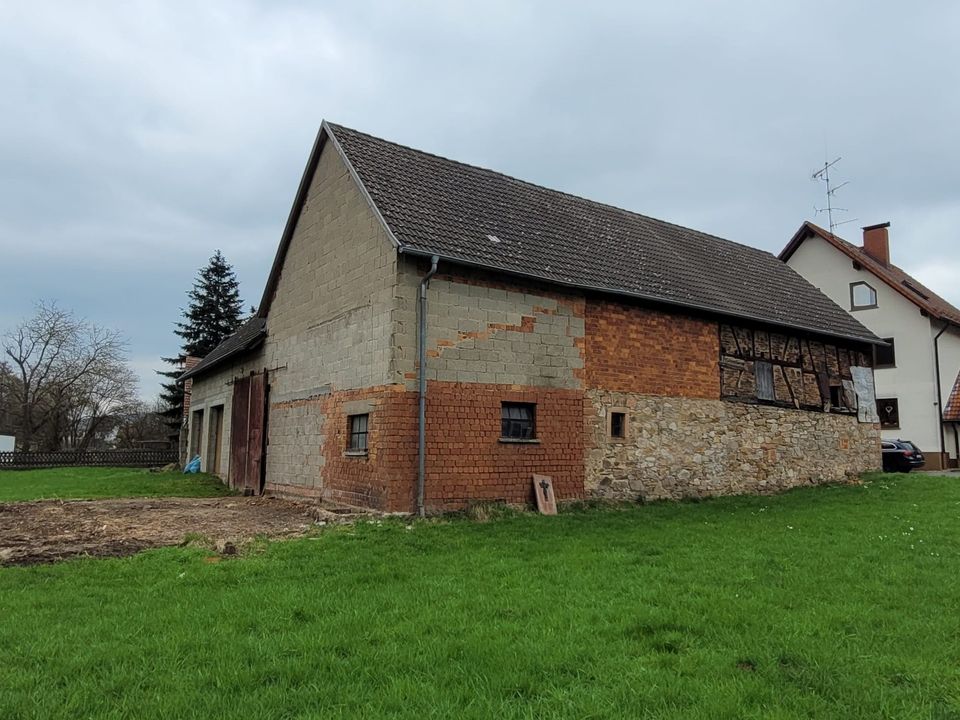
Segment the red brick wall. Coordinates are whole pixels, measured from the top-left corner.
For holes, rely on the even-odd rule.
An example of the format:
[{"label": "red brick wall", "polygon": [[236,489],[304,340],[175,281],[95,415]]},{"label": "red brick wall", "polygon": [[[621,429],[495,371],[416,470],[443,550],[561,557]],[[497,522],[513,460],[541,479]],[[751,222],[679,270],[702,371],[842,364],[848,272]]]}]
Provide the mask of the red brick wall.
[{"label": "red brick wall", "polygon": [[[488,384],[471,384],[432,382],[428,385],[427,418],[427,464],[425,502],[428,510],[458,508],[470,500],[503,500],[514,503],[533,502],[532,473],[551,475],[558,499],[580,498],[584,493],[584,466],[583,395],[581,391]],[[536,403],[536,420],[538,444],[500,443],[501,405],[503,401]]]},{"label": "red brick wall", "polygon": [[[324,441],[322,449],[325,461],[322,471],[324,495],[332,500],[393,511],[411,511],[417,463],[417,422],[415,394],[403,391],[402,385],[368,389],[337,392],[327,396],[324,405]],[[369,417],[367,457],[346,456],[345,452],[348,445],[348,414],[345,404],[354,400],[371,400],[374,404]]]},{"label": "red brick wall", "polygon": [[599,299],[588,299],[586,306],[585,329],[585,360],[584,377],[587,388],[679,397],[720,398],[719,356],[719,336],[717,322]]},{"label": "red brick wall", "polygon": [[[416,477],[417,453],[416,396],[397,385],[336,392],[299,400],[276,403],[271,406],[271,413],[303,405],[314,406],[323,419],[316,451],[324,458],[314,484],[296,484],[279,471],[268,474],[265,490],[270,494],[310,498],[321,498],[345,504],[395,511],[408,511],[412,509],[413,493],[411,489]],[[349,403],[357,400],[369,402],[368,450],[367,456],[347,456]],[[305,435],[301,442],[311,442],[315,436]]]},{"label": "red brick wall", "polygon": [[[583,395],[581,391],[485,384],[429,382],[427,402],[425,505],[428,511],[458,509],[471,500],[501,500],[513,503],[533,502],[532,473],[552,476],[557,497],[565,500],[584,496],[584,435]],[[417,468],[417,393],[404,390],[400,385],[339,392],[305,401],[320,403],[324,415],[322,451],[325,460],[317,489],[284,485],[281,478],[271,478],[267,489],[273,493],[323,497],[329,500],[393,511],[415,511]],[[500,443],[502,401],[536,403],[537,444]],[[346,456],[348,403],[357,400],[371,401],[367,457]]]}]

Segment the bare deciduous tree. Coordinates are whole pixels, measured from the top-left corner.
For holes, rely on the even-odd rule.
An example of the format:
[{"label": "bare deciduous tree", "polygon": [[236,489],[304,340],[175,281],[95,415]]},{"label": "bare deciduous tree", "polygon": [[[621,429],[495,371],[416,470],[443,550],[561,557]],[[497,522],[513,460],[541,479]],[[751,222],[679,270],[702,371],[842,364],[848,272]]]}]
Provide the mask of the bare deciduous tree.
[{"label": "bare deciduous tree", "polygon": [[120,419],[117,429],[116,447],[121,448],[136,448],[143,447],[148,443],[162,443],[169,442],[170,430],[163,413],[167,406],[162,402],[158,400],[151,406],[141,401]]},{"label": "bare deciduous tree", "polygon": [[18,411],[19,439],[22,450],[33,449],[42,430],[48,446],[56,450],[63,442],[72,414],[87,412],[86,421],[96,421],[116,404],[128,401],[135,393],[136,379],[125,365],[126,347],[119,333],[82,320],[53,303],[39,302],[33,316],[5,335],[2,342],[3,353],[8,359],[13,378],[10,400]]}]

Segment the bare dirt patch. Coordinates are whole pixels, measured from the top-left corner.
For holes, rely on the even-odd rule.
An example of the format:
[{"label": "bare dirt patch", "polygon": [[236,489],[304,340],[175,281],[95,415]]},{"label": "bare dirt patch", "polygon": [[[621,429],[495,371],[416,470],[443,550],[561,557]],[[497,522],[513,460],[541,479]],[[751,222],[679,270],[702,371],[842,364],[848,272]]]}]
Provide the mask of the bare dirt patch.
[{"label": "bare dirt patch", "polygon": [[0,503],[0,565],[50,562],[77,556],[124,556],[148,548],[181,544],[191,538],[203,538],[220,547],[241,545],[256,536],[276,538],[302,536],[318,525],[351,522],[359,516],[370,517],[365,513],[345,512],[337,509],[261,497],[224,497],[220,498],[162,498]]}]

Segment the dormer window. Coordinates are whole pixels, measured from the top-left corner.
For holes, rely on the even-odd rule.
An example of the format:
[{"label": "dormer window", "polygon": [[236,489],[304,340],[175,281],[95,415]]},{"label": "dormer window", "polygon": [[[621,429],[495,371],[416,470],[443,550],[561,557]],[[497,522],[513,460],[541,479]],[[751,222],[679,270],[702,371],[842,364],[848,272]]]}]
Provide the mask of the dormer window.
[{"label": "dormer window", "polygon": [[877,294],[875,289],[866,282],[856,282],[850,284],[851,310],[857,310],[868,309],[877,307]]}]

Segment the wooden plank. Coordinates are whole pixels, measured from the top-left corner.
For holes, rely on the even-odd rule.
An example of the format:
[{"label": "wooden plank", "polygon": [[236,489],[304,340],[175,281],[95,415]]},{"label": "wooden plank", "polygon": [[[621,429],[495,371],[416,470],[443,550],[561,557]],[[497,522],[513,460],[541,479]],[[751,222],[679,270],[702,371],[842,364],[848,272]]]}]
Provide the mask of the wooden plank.
[{"label": "wooden plank", "polygon": [[771,401],[776,399],[772,364],[765,361],[756,361],[754,365],[755,378],[756,382],[756,397],[761,400]]},{"label": "wooden plank", "polygon": [[240,489],[246,486],[248,429],[248,416],[250,385],[249,378],[240,378],[234,382],[231,417],[231,446],[229,476],[229,483],[232,488]]},{"label": "wooden plank", "polygon": [[548,515],[557,515],[557,510],[556,499],[551,477],[537,474],[533,474],[532,478],[536,499],[538,509],[541,514]]},{"label": "wooden plank", "polygon": [[261,494],[262,486],[262,468],[264,449],[264,438],[266,406],[266,372],[249,377],[250,387],[248,413],[248,437],[247,450],[248,456],[245,489],[256,495]]}]

